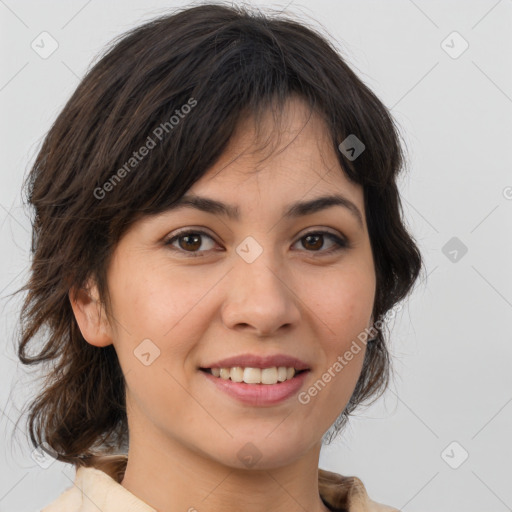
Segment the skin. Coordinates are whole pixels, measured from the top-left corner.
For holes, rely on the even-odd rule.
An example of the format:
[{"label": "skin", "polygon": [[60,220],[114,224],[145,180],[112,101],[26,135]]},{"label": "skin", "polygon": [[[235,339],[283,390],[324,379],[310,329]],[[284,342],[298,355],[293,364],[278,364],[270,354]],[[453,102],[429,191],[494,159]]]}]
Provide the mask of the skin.
[{"label": "skin", "polygon": [[[294,396],[275,406],[248,406],[219,391],[197,368],[239,353],[271,354],[286,353],[306,361],[311,369],[301,391],[310,387],[349,347],[358,334],[371,324],[376,282],[373,257],[364,212],[363,188],[345,178],[323,120],[310,112],[300,99],[291,97],[283,115],[285,129],[278,152],[267,151],[265,155],[254,147],[254,127],[250,118],[241,125],[220,160],[187,192],[238,205],[242,214],[239,221],[187,208],[144,218],[133,225],[120,240],[107,271],[113,317],[109,322],[92,281],[88,289],[70,293],[74,313],[85,340],[98,347],[114,344],[127,383],[127,408],[130,438],[127,469],[121,485],[159,511],[192,510],[229,511],[327,511],[318,494],[318,466],[322,437],[347,404],[362,369],[365,347],[305,406]],[[356,205],[362,216],[362,227],[348,209],[337,205],[297,219],[284,219],[282,213],[289,203],[335,192],[343,194]],[[248,264],[235,250],[248,235],[254,238],[264,251],[254,262]],[[150,339],[161,353],[148,367],[133,354],[143,339]],[[195,244],[182,238],[173,243],[174,250],[163,242],[187,226],[208,232]],[[236,454],[250,441],[262,456],[256,465],[248,469]],[[349,241],[349,247],[327,254],[336,244],[327,236],[308,241],[304,235],[326,230]],[[269,115],[262,125],[270,130],[273,122]],[[203,256],[186,256],[195,251]]]}]

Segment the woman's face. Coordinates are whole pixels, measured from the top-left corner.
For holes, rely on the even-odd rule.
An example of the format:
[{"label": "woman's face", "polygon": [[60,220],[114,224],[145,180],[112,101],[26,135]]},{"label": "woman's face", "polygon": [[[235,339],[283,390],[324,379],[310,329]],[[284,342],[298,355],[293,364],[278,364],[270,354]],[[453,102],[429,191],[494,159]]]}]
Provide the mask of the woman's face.
[{"label": "woman's face", "polygon": [[[318,446],[322,437],[347,404],[360,374],[365,350],[353,351],[350,362],[344,355],[370,323],[376,283],[371,248],[366,223],[362,188],[345,178],[323,122],[313,115],[305,125],[309,112],[299,99],[290,100],[283,120],[287,127],[280,149],[260,163],[263,154],[252,151],[253,129],[249,119],[240,129],[219,161],[188,191],[186,195],[221,203],[238,212],[238,217],[226,215],[218,206],[207,212],[197,207],[185,206],[136,222],[119,242],[107,273],[114,318],[110,332],[125,377],[131,442],[136,439],[158,439],[158,451],[167,445],[188,449],[225,465],[242,468],[256,462],[256,468],[266,469],[286,464]],[[303,207],[297,205],[335,194],[344,198],[345,204]],[[293,372],[278,367],[303,367],[308,369],[289,380],[279,381]],[[217,377],[206,370],[221,367],[236,367]],[[276,384],[236,382],[242,379],[257,382],[262,379]],[[268,369],[263,372],[242,367]]]}]

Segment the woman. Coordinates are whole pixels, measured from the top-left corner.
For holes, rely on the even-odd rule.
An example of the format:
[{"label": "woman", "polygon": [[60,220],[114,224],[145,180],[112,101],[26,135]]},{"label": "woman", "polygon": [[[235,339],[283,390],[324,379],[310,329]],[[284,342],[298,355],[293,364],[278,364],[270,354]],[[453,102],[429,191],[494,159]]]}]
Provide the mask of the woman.
[{"label": "woman", "polygon": [[[30,438],[39,451],[76,467],[76,483],[42,511],[265,510],[354,511],[397,510],[371,500],[361,480],[317,468],[322,441],[340,432],[357,405],[385,391],[390,365],[382,320],[410,291],[421,269],[421,255],[402,221],[396,178],[404,161],[398,133],[388,111],[323,37],[296,21],[254,14],[241,8],[210,4],[188,8],[142,25],[118,40],[87,74],[49,131],[30,173],[27,187],[30,204],[34,206],[32,271],[23,308],[19,358],[25,364],[51,362],[47,385],[29,407]],[[30,342],[45,328],[44,346],[34,355],[27,355]]]}]

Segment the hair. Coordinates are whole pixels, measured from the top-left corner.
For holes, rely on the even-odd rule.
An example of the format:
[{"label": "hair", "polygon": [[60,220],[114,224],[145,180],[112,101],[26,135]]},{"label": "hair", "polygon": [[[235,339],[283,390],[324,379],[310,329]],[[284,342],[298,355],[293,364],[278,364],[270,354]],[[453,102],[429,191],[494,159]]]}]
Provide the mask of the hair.
[{"label": "hair", "polygon": [[[98,349],[85,341],[75,319],[68,294],[72,288],[84,288],[92,277],[107,314],[111,314],[106,272],[116,244],[132,224],[142,217],[162,212],[174,204],[218,160],[241,122],[249,115],[256,120],[271,108],[281,114],[287,99],[296,94],[324,120],[341,167],[349,180],[363,187],[366,218],[375,266],[376,282],[373,318],[379,319],[409,294],[423,265],[420,253],[405,224],[396,180],[405,162],[399,131],[387,108],[355,74],[328,39],[302,22],[222,4],[202,4],[166,13],[119,36],[87,72],[46,135],[24,185],[29,205],[33,209],[30,277],[20,291],[27,291],[20,313],[21,333],[17,348],[20,361],[25,365],[44,364],[47,370],[44,388],[29,405],[28,428],[33,446],[47,446],[58,460],[79,466],[92,465],[99,456],[127,447],[128,437],[124,377],[113,345]],[[389,384],[390,358],[383,329],[378,327],[376,336],[367,345],[362,370],[351,398],[333,427],[337,435],[355,408],[370,398],[381,395]],[[365,150],[354,160],[337,148],[351,134],[364,143]],[[41,332],[41,339],[31,356],[26,352]],[[139,148],[144,159],[133,156]]]}]

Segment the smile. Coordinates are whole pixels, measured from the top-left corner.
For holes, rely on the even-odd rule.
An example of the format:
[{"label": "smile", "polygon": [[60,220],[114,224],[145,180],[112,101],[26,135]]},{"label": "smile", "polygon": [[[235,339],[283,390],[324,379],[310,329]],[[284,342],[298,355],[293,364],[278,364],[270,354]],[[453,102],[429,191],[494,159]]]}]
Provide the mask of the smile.
[{"label": "smile", "polygon": [[280,367],[260,368],[235,366],[230,368],[202,368],[200,369],[214,376],[214,377],[239,383],[272,385],[293,379],[295,375],[302,373],[307,370],[297,370],[292,367],[278,366]]},{"label": "smile", "polygon": [[[310,369],[298,370],[292,367],[276,367],[266,368],[242,367],[200,368],[200,374],[204,375],[207,381],[214,385],[216,390],[231,397],[239,403],[251,406],[265,407],[277,405],[295,396],[304,385],[305,377],[310,373]],[[279,381],[279,377],[284,380]],[[242,380],[232,380],[233,378]]]}]

